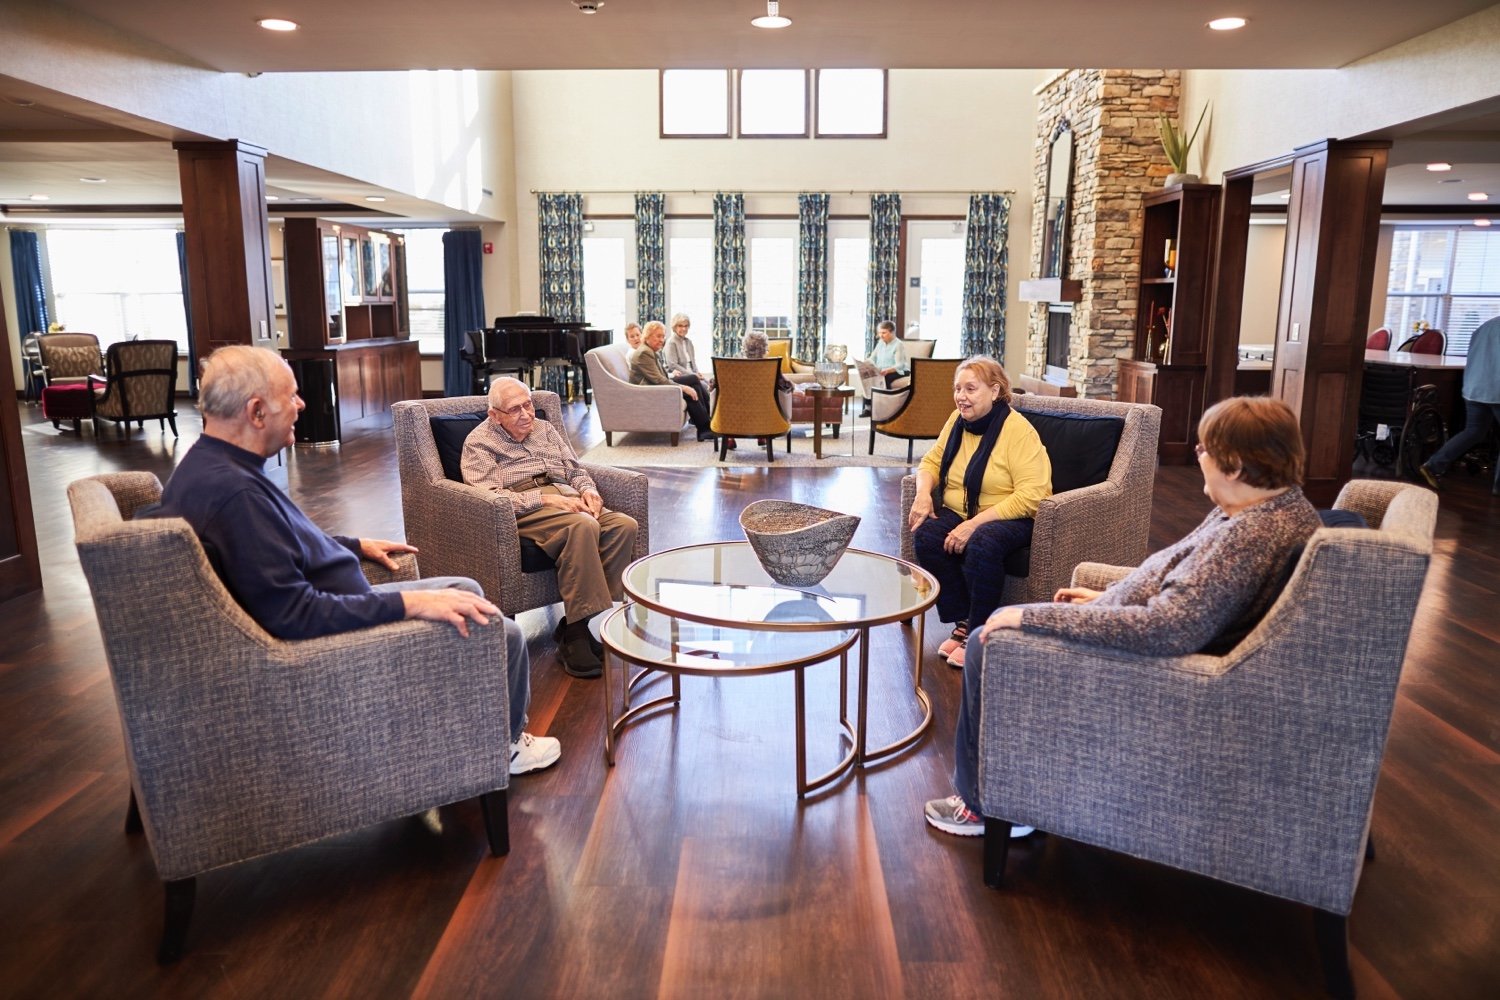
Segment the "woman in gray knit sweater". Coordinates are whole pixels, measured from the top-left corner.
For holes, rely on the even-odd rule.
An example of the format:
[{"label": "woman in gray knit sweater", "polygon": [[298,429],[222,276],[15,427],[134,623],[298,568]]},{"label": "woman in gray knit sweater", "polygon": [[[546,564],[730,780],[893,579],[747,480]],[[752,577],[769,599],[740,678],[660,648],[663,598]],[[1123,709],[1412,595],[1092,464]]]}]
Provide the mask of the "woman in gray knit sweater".
[{"label": "woman in gray knit sweater", "polygon": [[[991,629],[1016,628],[1033,634],[1061,636],[1104,647],[1157,656],[1228,652],[1252,629],[1279,594],[1292,553],[1321,525],[1317,513],[1302,493],[1303,443],[1294,412],[1279,399],[1238,397],[1222,401],[1205,412],[1199,424],[1197,453],[1206,493],[1217,507],[1186,538],[1153,555],[1103,592],[1074,586],[1059,590],[1051,604],[1018,605],[996,610],[977,634],[981,644]],[[925,818],[937,829],[960,835],[981,835],[984,823],[978,814],[977,769],[980,657],[967,662],[956,736],[955,785],[959,794],[926,803]],[[1015,827],[1012,836],[1025,836],[1031,828]]]}]

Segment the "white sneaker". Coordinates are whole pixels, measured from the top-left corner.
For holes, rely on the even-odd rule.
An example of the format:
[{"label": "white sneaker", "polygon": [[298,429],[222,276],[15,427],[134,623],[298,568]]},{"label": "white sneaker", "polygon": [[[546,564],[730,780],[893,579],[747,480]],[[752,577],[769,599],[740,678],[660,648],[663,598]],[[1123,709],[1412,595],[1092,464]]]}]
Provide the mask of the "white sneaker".
[{"label": "white sneaker", "polygon": [[515,776],[543,769],[555,763],[560,758],[560,741],[555,738],[533,735],[524,731],[519,740],[512,743],[509,767],[509,774]]}]

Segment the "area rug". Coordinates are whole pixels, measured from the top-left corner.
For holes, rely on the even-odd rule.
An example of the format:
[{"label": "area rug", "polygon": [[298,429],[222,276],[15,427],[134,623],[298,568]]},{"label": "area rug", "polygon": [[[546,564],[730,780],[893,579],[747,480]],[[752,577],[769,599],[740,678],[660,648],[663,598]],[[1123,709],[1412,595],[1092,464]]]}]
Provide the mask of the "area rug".
[{"label": "area rug", "polygon": [[718,448],[708,442],[694,442],[691,426],[685,427],[679,446],[671,447],[665,434],[637,433],[615,433],[613,447],[601,442],[579,457],[582,461],[611,466],[630,467],[668,466],[685,467],[914,467],[931,445],[930,441],[915,441],[912,463],[907,462],[907,441],[877,434],[874,455],[868,454],[868,422],[860,418],[853,428],[846,426],[838,439],[824,434],[822,459],[814,458],[812,434],[801,424],[793,430],[791,453],[787,452],[785,435],[775,440],[775,461],[768,463],[764,447],[757,446],[753,438],[739,438],[737,449],[728,452],[724,463],[718,463]]}]

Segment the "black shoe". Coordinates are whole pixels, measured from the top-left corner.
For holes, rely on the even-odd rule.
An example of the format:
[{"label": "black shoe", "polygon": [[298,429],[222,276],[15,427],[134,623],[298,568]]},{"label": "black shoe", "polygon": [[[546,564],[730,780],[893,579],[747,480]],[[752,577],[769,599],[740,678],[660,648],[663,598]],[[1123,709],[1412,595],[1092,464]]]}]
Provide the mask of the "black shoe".
[{"label": "black shoe", "polygon": [[602,662],[599,656],[595,653],[589,636],[587,634],[569,639],[559,646],[559,655],[566,673],[574,677],[588,679],[600,677],[602,673]]},{"label": "black shoe", "polygon": [[715,436],[711,430],[699,430],[697,433],[697,441],[700,442],[714,440]]},{"label": "black shoe", "polygon": [[726,450],[737,450],[737,443],[735,438],[729,437],[726,442],[725,445]]},{"label": "black shoe", "polygon": [[872,416],[872,410],[870,402],[866,402],[861,409],[859,415],[867,418]]},{"label": "black shoe", "polygon": [[1441,491],[1442,488],[1440,484],[1439,477],[1426,463],[1419,467],[1419,472],[1428,485],[1435,491]]}]

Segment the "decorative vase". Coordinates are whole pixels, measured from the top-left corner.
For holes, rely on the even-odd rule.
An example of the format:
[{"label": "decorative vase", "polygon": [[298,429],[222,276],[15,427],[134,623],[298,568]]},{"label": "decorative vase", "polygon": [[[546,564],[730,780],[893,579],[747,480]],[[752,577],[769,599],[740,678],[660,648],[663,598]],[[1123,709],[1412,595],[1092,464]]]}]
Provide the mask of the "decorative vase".
[{"label": "decorative vase", "polygon": [[832,389],[844,383],[846,376],[846,370],[844,364],[831,362],[820,362],[816,364],[814,373],[817,384],[826,389]]},{"label": "decorative vase", "polygon": [[833,363],[841,363],[845,361],[847,357],[847,346],[842,344],[831,344],[827,346],[825,353],[826,360]]},{"label": "decorative vase", "polygon": [[741,512],[740,522],[751,547],[764,570],[778,584],[795,587],[812,586],[824,579],[840,559],[860,521],[859,517],[795,502],[776,500],[760,500],[749,505]]},{"label": "decorative vase", "polygon": [[1186,173],[1172,173],[1167,175],[1164,181],[1164,187],[1169,187],[1177,185],[1198,183],[1200,179],[1198,175]]}]

